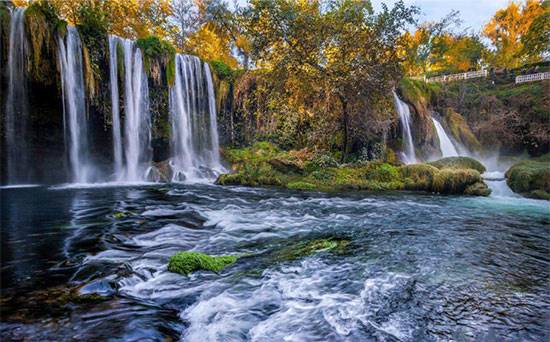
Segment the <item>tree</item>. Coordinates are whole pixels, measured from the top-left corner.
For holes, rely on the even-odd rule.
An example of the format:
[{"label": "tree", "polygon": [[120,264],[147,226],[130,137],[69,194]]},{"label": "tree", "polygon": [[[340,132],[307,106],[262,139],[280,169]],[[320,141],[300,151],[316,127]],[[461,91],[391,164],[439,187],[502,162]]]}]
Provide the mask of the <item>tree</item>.
[{"label": "tree", "polygon": [[177,23],[179,29],[176,38],[176,44],[180,49],[184,49],[185,42],[189,35],[196,30],[200,23],[200,19],[197,6],[192,0],[173,0],[172,4],[173,12],[173,18]]},{"label": "tree", "polygon": [[320,94],[331,102],[333,107],[338,105],[338,117],[342,134],[341,144],[342,160],[345,160],[357,135],[352,132],[352,121],[364,115],[369,106],[369,100],[374,100],[389,93],[395,81],[402,75],[396,48],[406,25],[412,23],[416,9],[406,7],[401,0],[390,10],[384,4],[381,13],[374,14],[369,1],[346,0],[323,1],[307,0],[294,1],[286,0],[253,0],[245,15],[247,19],[245,23],[246,33],[251,43],[251,50],[257,64],[269,71],[275,84],[279,85],[282,92],[292,89],[292,93],[306,96],[301,101],[306,101],[313,96]]},{"label": "tree", "polygon": [[[497,66],[509,68],[513,68],[518,67],[525,63],[530,63],[538,61],[542,58],[541,53],[533,53],[524,48],[524,42],[533,42],[540,52],[541,50],[540,45],[534,42],[539,42],[548,37],[548,27],[544,20],[538,18],[548,16],[548,4],[544,5],[541,0],[527,0],[523,6],[515,2],[511,2],[506,8],[497,11],[495,15],[483,29],[483,34],[490,39],[496,49],[494,62]],[[529,37],[528,33],[532,25],[535,21],[536,25]],[[545,40],[547,45],[548,39]],[[522,38],[525,36],[529,38]]]}]

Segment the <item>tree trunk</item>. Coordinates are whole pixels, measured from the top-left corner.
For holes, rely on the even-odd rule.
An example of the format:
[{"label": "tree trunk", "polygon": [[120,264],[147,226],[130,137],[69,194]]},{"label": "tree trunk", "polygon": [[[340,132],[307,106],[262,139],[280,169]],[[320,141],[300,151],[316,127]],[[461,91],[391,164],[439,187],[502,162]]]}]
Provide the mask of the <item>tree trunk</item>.
[{"label": "tree trunk", "polygon": [[342,117],[343,139],[342,148],[341,163],[344,163],[347,158],[349,147],[349,117],[347,100],[342,96],[340,96],[340,100],[342,105],[342,113],[343,117]]}]

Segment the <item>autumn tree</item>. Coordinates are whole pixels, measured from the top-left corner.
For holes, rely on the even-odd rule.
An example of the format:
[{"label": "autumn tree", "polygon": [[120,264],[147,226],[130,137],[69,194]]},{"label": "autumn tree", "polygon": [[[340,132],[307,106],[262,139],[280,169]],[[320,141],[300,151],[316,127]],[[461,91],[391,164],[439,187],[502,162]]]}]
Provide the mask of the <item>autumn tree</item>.
[{"label": "autumn tree", "polygon": [[[483,34],[490,39],[495,48],[494,65],[501,67],[514,68],[526,63],[536,62],[542,60],[542,52],[547,49],[549,36],[548,25],[548,0],[544,1],[538,0],[528,0],[522,5],[516,2],[511,2],[507,7],[497,11],[496,13],[483,30]],[[534,50],[529,50],[523,47],[525,43],[530,44],[534,47]],[[546,48],[543,46],[546,40]]]},{"label": "autumn tree", "polygon": [[374,14],[370,2],[349,0],[326,1],[304,0],[299,1],[281,0],[252,0],[246,16],[246,30],[251,43],[252,53],[256,63],[270,72],[274,81],[280,84],[282,91],[289,87],[301,94],[312,92],[322,93],[337,109],[342,136],[341,143],[342,160],[346,160],[356,136],[351,130],[354,119],[363,116],[369,107],[369,100],[376,102],[381,95],[387,95],[401,73],[396,47],[405,27],[412,22],[417,9],[406,7],[401,0],[390,10],[384,5],[380,14]]}]

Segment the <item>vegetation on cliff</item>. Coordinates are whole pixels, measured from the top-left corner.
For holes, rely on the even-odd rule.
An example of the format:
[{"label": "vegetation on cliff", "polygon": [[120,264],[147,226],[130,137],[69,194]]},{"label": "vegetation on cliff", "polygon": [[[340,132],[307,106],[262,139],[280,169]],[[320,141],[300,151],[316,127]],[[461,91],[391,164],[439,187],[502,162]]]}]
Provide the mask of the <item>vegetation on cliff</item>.
[{"label": "vegetation on cliff", "polygon": [[546,155],[534,160],[524,160],[513,165],[506,173],[507,184],[514,192],[519,193],[527,197],[546,199],[550,200],[550,155]]}]

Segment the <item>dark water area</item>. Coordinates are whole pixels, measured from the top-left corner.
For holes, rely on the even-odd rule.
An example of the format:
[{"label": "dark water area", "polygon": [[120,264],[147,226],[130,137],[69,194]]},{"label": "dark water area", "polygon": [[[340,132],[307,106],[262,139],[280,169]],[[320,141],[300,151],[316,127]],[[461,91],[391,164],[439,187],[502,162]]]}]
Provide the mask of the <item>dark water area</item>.
[{"label": "dark water area", "polygon": [[[63,341],[67,340],[162,341],[179,340],[196,341],[548,341],[550,336],[549,240],[550,212],[548,202],[514,198],[479,198],[400,193],[376,194],[371,193],[327,194],[206,185],[155,185],[150,186],[70,188],[38,187],[1,189],[1,311],[0,334],[2,340]],[[241,255],[237,263],[219,273],[199,272],[184,276],[167,272],[168,257],[182,250],[193,250],[215,255]],[[333,237],[351,241],[343,252],[323,251],[300,258],[282,261],[273,255],[304,241]]]}]

